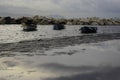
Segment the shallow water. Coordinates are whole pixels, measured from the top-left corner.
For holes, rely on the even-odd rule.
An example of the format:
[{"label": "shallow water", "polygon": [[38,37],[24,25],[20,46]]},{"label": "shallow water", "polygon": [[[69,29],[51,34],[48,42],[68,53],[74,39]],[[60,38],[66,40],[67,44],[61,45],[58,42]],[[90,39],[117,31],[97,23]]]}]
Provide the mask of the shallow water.
[{"label": "shallow water", "polygon": [[[0,80],[42,80],[70,80],[81,80],[79,79],[88,80],[90,79],[95,80],[118,80],[120,79],[119,74],[120,76],[120,63],[119,65],[120,57],[120,40],[114,40],[110,41],[107,41],[103,42],[86,44],[71,46],[54,49],[46,51],[43,54],[42,52],[40,53],[45,55],[37,55],[37,52],[29,53],[11,52],[9,53],[14,53],[18,56],[8,57],[4,57],[0,58]],[[33,54],[31,55],[25,55],[27,54]],[[84,75],[84,79],[83,77]]]},{"label": "shallow water", "polygon": [[[51,25],[38,25],[38,31],[30,32],[23,32],[21,27],[20,26],[22,25],[0,25],[0,43],[4,43],[17,42],[25,40],[29,40],[33,39],[32,40],[44,38],[52,38],[56,37],[71,36],[75,36],[82,35],[79,30],[82,26],[80,25],[66,25],[66,29],[65,30],[61,30],[59,31],[53,30],[53,26]],[[101,33],[120,33],[120,26],[98,26],[98,34]]]}]

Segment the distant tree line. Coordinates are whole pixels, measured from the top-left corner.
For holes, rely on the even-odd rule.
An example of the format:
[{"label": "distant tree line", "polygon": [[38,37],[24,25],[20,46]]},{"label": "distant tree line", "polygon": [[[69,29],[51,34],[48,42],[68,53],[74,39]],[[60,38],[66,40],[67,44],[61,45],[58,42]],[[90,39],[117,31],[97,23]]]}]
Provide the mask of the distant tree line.
[{"label": "distant tree line", "polygon": [[36,15],[36,16],[31,17],[27,17],[13,18],[9,16],[5,17],[0,17],[0,24],[21,24],[28,20],[33,20],[34,23],[41,25],[51,25],[55,24],[59,22],[63,24],[70,25],[120,25],[120,19],[118,18],[111,18],[107,19],[103,18],[95,17],[79,18],[73,18],[69,19],[61,18],[53,18],[41,16]]}]

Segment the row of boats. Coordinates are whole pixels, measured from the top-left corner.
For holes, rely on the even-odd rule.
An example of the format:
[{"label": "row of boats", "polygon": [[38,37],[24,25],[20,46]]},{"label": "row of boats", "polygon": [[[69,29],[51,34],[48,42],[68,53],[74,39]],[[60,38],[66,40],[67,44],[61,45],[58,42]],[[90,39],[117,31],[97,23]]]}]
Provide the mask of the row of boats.
[{"label": "row of boats", "polygon": [[[37,24],[36,24],[31,21],[28,21],[22,24],[23,31],[36,31],[37,29]],[[82,27],[79,29],[81,32],[82,33],[97,33],[97,27],[93,27],[86,26]],[[65,26],[63,24],[59,23],[58,23],[53,26],[53,30],[61,30],[65,29]]]}]

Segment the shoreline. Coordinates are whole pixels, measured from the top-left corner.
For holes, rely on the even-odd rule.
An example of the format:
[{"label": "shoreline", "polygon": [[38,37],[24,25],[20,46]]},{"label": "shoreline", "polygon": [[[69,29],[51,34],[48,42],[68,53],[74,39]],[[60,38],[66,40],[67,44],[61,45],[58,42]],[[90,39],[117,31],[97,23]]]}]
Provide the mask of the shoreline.
[{"label": "shoreline", "polygon": [[120,39],[120,33],[112,33],[110,34],[90,34],[78,36],[74,36],[64,37],[55,38],[49,39],[50,38],[43,39],[31,40],[23,41],[12,43],[1,43],[0,46],[0,52],[8,51],[15,52],[34,52],[38,51],[42,52],[41,51],[43,52],[47,50],[49,50],[55,48],[70,46],[78,45],[88,43],[95,43],[105,41],[111,40]]}]

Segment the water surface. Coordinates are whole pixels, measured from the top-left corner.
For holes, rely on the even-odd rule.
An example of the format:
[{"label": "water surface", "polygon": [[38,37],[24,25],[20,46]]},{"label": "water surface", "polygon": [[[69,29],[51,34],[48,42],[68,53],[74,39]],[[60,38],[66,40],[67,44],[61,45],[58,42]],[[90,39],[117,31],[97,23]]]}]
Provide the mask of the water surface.
[{"label": "water surface", "polygon": [[[5,43],[16,42],[25,40],[29,40],[33,39],[32,40],[44,38],[52,38],[56,37],[71,36],[75,36],[82,35],[79,30],[82,26],[83,25],[66,25],[66,29],[58,31],[54,30],[53,29],[53,25],[38,25],[38,31],[28,32],[23,32],[21,26],[22,25],[0,25],[0,43]],[[98,34],[105,33],[120,33],[120,26],[98,26]]]}]

